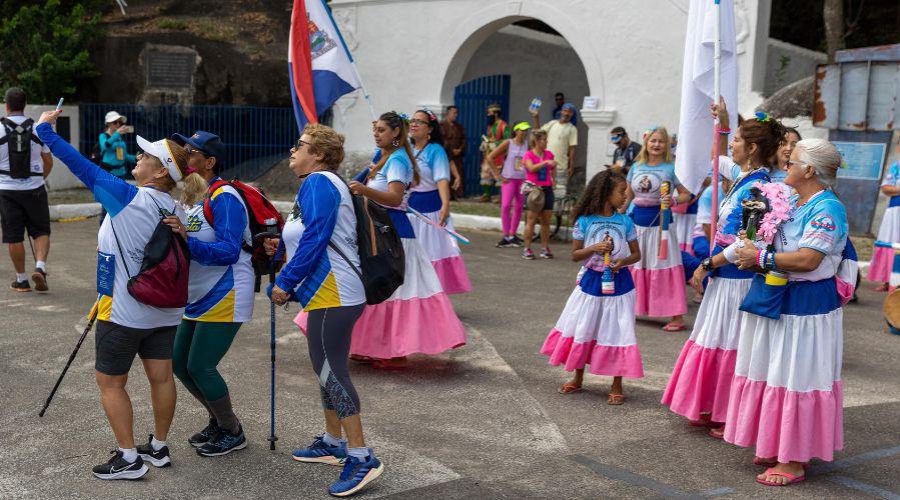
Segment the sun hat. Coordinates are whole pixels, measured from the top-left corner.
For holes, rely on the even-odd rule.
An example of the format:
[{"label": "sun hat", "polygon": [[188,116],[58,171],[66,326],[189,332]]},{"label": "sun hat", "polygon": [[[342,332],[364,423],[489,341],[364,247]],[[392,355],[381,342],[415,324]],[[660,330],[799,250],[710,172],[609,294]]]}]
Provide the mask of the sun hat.
[{"label": "sun hat", "polygon": [[190,169],[185,165],[184,167],[178,165],[165,139],[153,142],[147,140],[140,136],[135,137],[138,145],[145,153],[157,158],[168,171],[171,178],[176,182],[180,181],[184,176],[191,173]]},{"label": "sun hat", "polygon": [[116,111],[111,111],[105,114],[105,123],[110,123],[122,120],[123,122],[127,122],[127,118],[125,116],[121,115]]}]

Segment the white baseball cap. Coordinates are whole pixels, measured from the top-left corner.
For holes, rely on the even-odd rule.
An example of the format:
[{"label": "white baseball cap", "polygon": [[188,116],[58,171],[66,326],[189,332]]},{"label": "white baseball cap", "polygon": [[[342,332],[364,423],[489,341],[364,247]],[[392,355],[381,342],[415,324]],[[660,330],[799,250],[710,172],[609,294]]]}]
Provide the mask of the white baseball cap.
[{"label": "white baseball cap", "polygon": [[121,119],[123,122],[127,122],[127,118],[115,111],[109,111],[105,116],[105,123],[115,122]]},{"label": "white baseball cap", "polygon": [[181,170],[177,164],[166,140],[165,139],[154,142],[151,142],[138,135],[136,138],[138,146],[147,154],[155,157],[165,166],[173,180],[177,182],[181,180],[183,176]]}]

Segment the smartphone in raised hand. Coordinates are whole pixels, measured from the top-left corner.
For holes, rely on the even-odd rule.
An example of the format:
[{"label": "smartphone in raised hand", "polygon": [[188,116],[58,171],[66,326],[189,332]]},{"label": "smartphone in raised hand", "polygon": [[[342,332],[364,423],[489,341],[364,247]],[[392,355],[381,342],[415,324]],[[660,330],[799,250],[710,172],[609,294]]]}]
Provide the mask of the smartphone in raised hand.
[{"label": "smartphone in raised hand", "polygon": [[63,105],[64,99],[65,98],[61,97],[58,102],[57,107],[56,105],[55,111],[59,111]]}]

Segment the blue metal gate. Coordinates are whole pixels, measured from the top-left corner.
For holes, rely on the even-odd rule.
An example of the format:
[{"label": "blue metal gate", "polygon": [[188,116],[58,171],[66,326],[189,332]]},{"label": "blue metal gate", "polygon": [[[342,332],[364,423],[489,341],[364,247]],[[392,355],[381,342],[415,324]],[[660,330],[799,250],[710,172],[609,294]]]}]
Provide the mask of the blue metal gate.
[{"label": "blue metal gate", "polygon": [[454,93],[454,102],[459,111],[458,121],[465,129],[467,141],[467,147],[464,157],[463,176],[466,196],[470,196],[481,192],[480,181],[480,170],[482,155],[479,149],[481,142],[481,136],[486,132],[486,108],[492,103],[499,103],[502,108],[501,116],[505,121],[509,122],[510,75],[492,75],[475,79],[461,84],[456,87]]},{"label": "blue metal gate", "polygon": [[219,135],[226,146],[227,155],[223,162],[224,169],[220,172],[224,178],[251,181],[265,173],[278,162],[288,157],[290,148],[299,136],[292,108],[242,106],[196,105],[188,107],[170,105],[148,106],[128,104],[80,104],[79,109],[81,138],[79,146],[82,153],[88,156],[99,139],[99,134],[105,130],[105,114],[112,109],[127,117],[127,123],[134,126],[136,134],[125,135],[129,152],[137,153],[135,135],[139,135],[152,141],[168,137],[174,133],[191,134],[196,130],[205,130]]}]

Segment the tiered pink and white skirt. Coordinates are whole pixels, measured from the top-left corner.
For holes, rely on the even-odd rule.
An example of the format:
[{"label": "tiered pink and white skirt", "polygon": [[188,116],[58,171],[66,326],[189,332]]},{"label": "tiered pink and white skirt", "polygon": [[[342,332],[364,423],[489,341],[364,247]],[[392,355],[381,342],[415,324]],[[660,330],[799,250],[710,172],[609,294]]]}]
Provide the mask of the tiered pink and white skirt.
[{"label": "tiered pink and white skirt", "polygon": [[[350,350],[352,354],[381,359],[388,359],[418,353],[433,355],[467,344],[467,337],[464,327],[456,315],[448,296],[444,291],[433,266],[416,239],[405,213],[397,210],[389,209],[390,214],[401,237],[405,255],[405,271],[404,282],[385,302],[374,305],[366,305],[353,330]],[[306,331],[307,313],[301,311],[294,320],[302,330]]]},{"label": "tiered pink and white skirt", "polygon": [[[457,241],[445,231],[425,222],[415,215],[407,214],[417,239],[430,260],[437,274],[445,294],[459,294],[471,291],[472,287],[463,258]],[[424,193],[413,192],[408,202],[412,207],[434,222],[440,223],[440,214],[441,200],[437,190]],[[447,228],[453,229],[452,219],[447,219]]]},{"label": "tiered pink and white skirt", "polygon": [[571,294],[556,324],[545,340],[540,352],[549,357],[549,363],[555,366],[563,365],[565,370],[570,371],[587,368],[590,373],[598,375],[643,378],[643,365],[634,330],[635,319],[634,306],[635,291],[630,274],[625,269],[615,274],[615,294],[603,295],[601,291],[602,273],[591,268],[584,272],[578,284]]},{"label": "tiered pink and white skirt", "polygon": [[670,225],[668,235],[666,259],[658,259],[658,252],[660,244],[659,207],[643,207],[635,206],[632,214],[641,252],[641,259],[630,268],[636,292],[635,314],[640,316],[663,317],[685,314],[687,310],[685,279],[680,248]]},{"label": "tiered pink and white skirt", "polygon": [[740,328],[740,316],[746,314],[738,310],[749,289],[753,274],[739,270],[732,264],[717,270],[715,277],[711,278],[700,306],[691,336],[685,344],[675,365],[661,402],[674,412],[691,420],[699,420],[702,414],[709,414],[712,422],[725,422],[736,359]]},{"label": "tiered pink and white skirt", "polygon": [[[776,320],[748,313],[743,315],[734,378],[731,388],[725,430],[725,440],[736,445],[756,448],[755,454],[760,457],[776,457],[779,462],[807,462],[812,458],[833,461],[833,452],[843,448],[842,384],[841,380],[843,312],[834,278],[815,282],[790,281],[782,303],[782,315]],[[754,294],[758,286],[754,283],[749,293]],[[760,275],[753,280],[764,279]]]},{"label": "tiered pink and white skirt", "polygon": [[[889,282],[892,268],[893,260],[895,252],[892,248],[874,246],[867,278],[872,281],[879,282]],[[892,243],[900,243],[900,196],[892,198],[891,205],[895,203],[894,198],[898,198],[898,206],[894,206],[890,206],[885,210],[879,230],[877,240]]]}]

